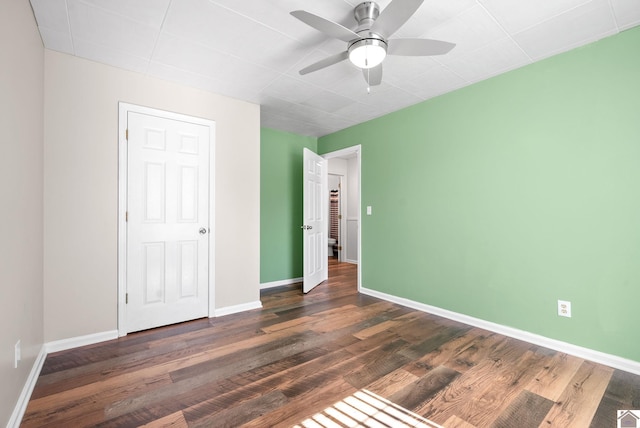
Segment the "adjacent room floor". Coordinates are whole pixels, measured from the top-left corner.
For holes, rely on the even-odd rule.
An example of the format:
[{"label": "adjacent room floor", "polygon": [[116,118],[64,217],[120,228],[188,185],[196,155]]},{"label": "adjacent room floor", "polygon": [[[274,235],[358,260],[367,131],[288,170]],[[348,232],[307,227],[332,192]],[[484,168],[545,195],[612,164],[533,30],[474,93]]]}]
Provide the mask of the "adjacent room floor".
[{"label": "adjacent room floor", "polygon": [[22,423],[26,427],[59,426],[122,426],[257,427],[288,426],[317,427],[374,426],[515,427],[616,427],[617,410],[640,408],[640,377],[561,353],[360,294],[356,290],[356,265],[332,261],[330,279],[305,296],[298,285],[269,289],[262,292],[263,309],[214,319],[203,319],[129,335],[125,338],[48,355]]}]

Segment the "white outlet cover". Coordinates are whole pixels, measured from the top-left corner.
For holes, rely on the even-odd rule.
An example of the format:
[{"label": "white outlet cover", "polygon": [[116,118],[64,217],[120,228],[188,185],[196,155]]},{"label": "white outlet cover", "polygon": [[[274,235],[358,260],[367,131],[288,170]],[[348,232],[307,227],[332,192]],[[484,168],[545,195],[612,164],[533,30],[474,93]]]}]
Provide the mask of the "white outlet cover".
[{"label": "white outlet cover", "polygon": [[21,342],[22,341],[18,340],[15,345],[14,350],[14,368],[16,368],[18,367],[18,363],[21,359]]},{"label": "white outlet cover", "polygon": [[571,307],[571,302],[569,301],[558,300],[558,316],[567,317],[571,318],[570,317],[572,316]]}]

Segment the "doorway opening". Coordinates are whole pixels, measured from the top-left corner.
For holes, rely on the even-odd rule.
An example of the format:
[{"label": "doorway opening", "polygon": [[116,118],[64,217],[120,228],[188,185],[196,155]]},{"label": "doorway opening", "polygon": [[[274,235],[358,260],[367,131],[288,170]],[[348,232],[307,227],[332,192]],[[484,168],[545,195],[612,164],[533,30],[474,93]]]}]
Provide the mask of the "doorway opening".
[{"label": "doorway opening", "polygon": [[342,192],[344,176],[330,173],[328,175],[328,223],[328,246],[327,251],[329,262],[333,258],[339,261],[343,261],[344,256],[343,249],[344,234],[345,228],[342,223],[344,215],[343,193]]},{"label": "doorway opening", "polygon": [[[327,253],[329,280],[344,273],[343,270],[355,270],[357,277],[357,290],[361,290],[361,271],[362,267],[361,248],[361,146],[358,145],[321,155],[327,160],[328,188],[327,200],[328,210]],[[345,265],[341,269],[340,265]]]}]

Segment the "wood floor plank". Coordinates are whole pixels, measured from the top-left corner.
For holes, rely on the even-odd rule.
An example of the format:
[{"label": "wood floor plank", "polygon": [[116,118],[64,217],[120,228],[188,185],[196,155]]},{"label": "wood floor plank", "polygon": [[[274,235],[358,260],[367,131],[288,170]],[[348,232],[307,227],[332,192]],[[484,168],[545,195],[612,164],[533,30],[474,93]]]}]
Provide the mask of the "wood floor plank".
[{"label": "wood floor plank", "polygon": [[618,370],[614,370],[614,372],[594,417],[589,428],[597,428],[616,425],[617,412],[620,410],[640,410],[640,377]]},{"label": "wood floor plank", "polygon": [[182,411],[179,411],[141,426],[141,428],[187,428],[189,427]]},{"label": "wood floor plank", "polygon": [[425,339],[401,351],[402,355],[412,360],[420,358],[436,350],[447,343],[463,335],[471,329],[468,327],[456,326],[454,327],[442,327],[438,328]]},{"label": "wood floor plank", "polygon": [[425,340],[428,337],[434,332],[438,331],[442,326],[439,322],[435,321],[429,314],[417,312],[419,313],[407,314],[406,316],[398,317],[399,320],[404,320],[403,324],[399,327],[392,328],[391,331],[395,332],[408,342],[413,343],[418,343]]},{"label": "wood floor plank", "polygon": [[216,358],[212,358],[172,370],[170,374],[173,381],[175,382],[196,377],[202,379],[206,377],[212,380],[237,373],[253,367],[258,367],[269,363],[298,353],[316,346],[324,339],[312,332],[303,332],[290,335],[284,335],[266,342],[254,345],[250,352],[242,351],[231,352]]},{"label": "wood floor plank", "polygon": [[[462,373],[474,367],[482,361],[488,358],[491,359],[499,358],[498,356],[509,348],[512,343],[509,338],[495,333],[490,333],[482,330],[479,334],[472,336],[473,340],[452,358],[446,360],[445,365],[450,368]],[[425,358],[423,361],[430,362],[429,358]]]},{"label": "wood floor plank", "polygon": [[356,427],[379,427],[406,428],[410,427],[431,428],[441,428],[440,426],[368,390],[363,390],[354,393],[334,403],[323,410],[295,425],[294,428],[311,427],[323,428]]},{"label": "wood floor plank", "polygon": [[258,354],[258,358],[254,358],[253,354],[243,351],[230,354],[206,362],[206,366],[202,367],[200,363],[186,367],[170,374],[174,383],[157,388],[152,394],[137,394],[116,403],[107,409],[108,416],[113,417],[151,404],[155,401],[168,399],[178,394],[184,394],[195,388],[241,373],[284,358],[290,357],[306,350],[317,347],[320,339],[316,334],[310,334],[306,336],[295,336],[295,340],[289,339],[286,344],[281,347],[274,347]]},{"label": "wood floor plank", "polygon": [[362,340],[366,339],[379,333],[399,326],[403,323],[401,320],[392,319],[388,319],[372,326],[364,329],[354,334],[355,337]]},{"label": "wood floor plank", "polygon": [[[229,344],[228,337],[221,334],[207,337],[202,335],[194,338],[190,332],[180,340],[168,340],[163,343],[163,347],[153,343],[143,349],[125,354],[86,364],[47,374],[38,378],[38,384],[32,396],[34,398],[99,382],[112,375],[112,367],[118,367],[118,374],[132,373],[144,368],[150,368],[159,364],[172,362],[180,358],[185,358],[207,350],[214,336],[220,347]],[[245,336],[252,333],[244,332]],[[263,333],[257,333],[257,337]]]},{"label": "wood floor plank", "polygon": [[299,423],[330,406],[336,401],[355,393],[356,389],[342,379],[338,378],[320,386],[317,386],[311,390],[303,391],[294,396],[290,396],[287,404],[271,412],[267,413],[248,422],[244,426],[248,428],[252,427],[259,428],[269,427],[278,428],[290,427]]},{"label": "wood floor plank", "polygon": [[554,404],[553,401],[524,389],[509,405],[491,425],[491,428],[510,428],[535,427],[540,425],[551,408]]},{"label": "wood floor plank", "polygon": [[[453,415],[447,419],[443,425],[444,427],[449,428],[479,428],[467,422],[454,415]],[[519,428],[524,428],[524,426],[523,426]]]},{"label": "wood floor plank", "polygon": [[584,361],[583,359],[562,353],[556,353],[551,359],[532,380],[526,387],[527,390],[544,397],[552,401],[557,401],[565,389]]},{"label": "wood floor plank", "polygon": [[357,311],[349,310],[333,316],[329,318],[321,319],[308,326],[310,330],[320,333],[326,333],[350,326],[351,325],[359,323],[392,306],[387,302],[378,302],[367,306],[366,306]]},{"label": "wood floor plank", "polygon": [[140,415],[150,411],[155,417],[167,415],[177,411],[191,407],[215,397],[209,404],[210,408],[217,405],[216,410],[222,410],[229,406],[229,402],[237,403],[251,399],[273,390],[275,386],[280,385],[291,369],[298,372],[309,363],[315,361],[340,361],[350,354],[344,352],[340,355],[331,356],[318,347],[275,362],[193,388],[185,382],[176,383],[174,388],[169,388],[165,391],[156,391],[133,399],[117,402],[105,409],[105,413],[116,426],[127,426],[132,418],[137,421]]},{"label": "wood floor plank", "polygon": [[[214,414],[206,411],[206,402],[185,410],[184,413],[190,428],[209,428],[213,426],[223,428],[232,428],[237,427],[265,414],[282,407],[288,402],[288,398],[280,391],[276,390],[237,405],[221,410]],[[205,411],[201,411],[204,406]]]},{"label": "wood floor plank", "polygon": [[597,409],[613,373],[613,369],[590,362],[585,361],[573,377],[570,383],[545,418],[540,427],[556,426],[569,428],[588,427]]},{"label": "wood floor plank", "polygon": [[84,407],[80,407],[81,411],[69,412],[57,405],[48,409],[46,412],[42,410],[26,413],[20,425],[21,428],[37,428],[46,427],[67,426],[90,427],[96,426],[104,420],[104,412],[100,405],[92,407],[88,406]]},{"label": "wood floor plank", "polygon": [[279,389],[288,397],[292,398],[302,394],[307,393],[325,384],[330,383],[337,379],[341,379],[342,373],[354,370],[362,366],[362,362],[356,357],[352,356],[343,350],[338,350],[295,367],[249,385],[250,388],[259,387],[269,389]]},{"label": "wood floor plank", "polygon": [[[361,355],[360,359],[363,363],[363,367],[356,371],[349,373],[344,376],[346,380],[356,388],[361,388],[371,383],[377,379],[405,365],[409,360],[398,352],[408,346],[408,343],[401,339],[396,339],[379,343],[379,352],[375,352],[376,347],[373,352],[369,351],[363,354],[354,352],[353,347],[347,348],[347,351],[352,352],[355,356]],[[366,340],[370,343],[375,336]]]},{"label": "wood floor plank", "polygon": [[[155,389],[160,385],[171,385],[171,380],[168,374],[157,371],[133,382],[123,379],[121,375],[96,384],[92,384],[31,400],[28,405],[28,411],[23,420],[24,426],[44,426],[58,420],[63,421],[74,421],[91,414],[97,414],[103,418],[104,409],[110,403],[118,400],[130,394],[140,394]],[[61,401],[66,405],[60,406]]]},{"label": "wood floor plank", "polygon": [[508,338],[497,334],[492,334],[480,329],[471,329],[463,335],[457,337],[414,361],[414,363],[407,369],[417,376],[422,376],[435,367],[443,365],[462,373],[466,371],[491,355],[508,345]]},{"label": "wood floor plank", "polygon": [[[274,367],[267,371],[261,368],[259,374],[254,370],[219,381],[229,386],[226,391],[222,387],[214,389],[215,385],[204,385],[202,393],[197,390],[184,392],[174,399],[169,398],[158,405],[165,406],[176,401],[179,407],[189,404],[185,400],[186,395],[191,400],[196,400],[199,396],[201,401],[210,395],[205,394],[207,388],[216,398],[209,401],[210,410],[214,412],[228,407],[230,403],[235,403],[255,398],[261,394],[267,393],[277,387],[298,388],[304,390],[312,389],[318,386],[320,378],[329,379],[338,379],[342,370],[346,370],[350,367],[358,367],[362,364],[344,350],[339,350],[332,353],[311,358],[306,361],[301,361],[288,367]],[[333,375],[326,370],[321,370],[327,367],[333,367]],[[307,353],[311,353],[318,350],[314,348]],[[307,386],[303,382],[309,382],[311,387]]]},{"label": "wood floor plank", "polygon": [[396,305],[390,304],[387,308],[358,323],[360,330],[352,334],[360,340],[364,340],[370,337],[386,331],[395,332],[394,327],[402,324],[402,321],[396,319],[406,314],[406,309]]},{"label": "wood floor plank", "polygon": [[380,378],[374,382],[367,385],[366,389],[374,393],[388,398],[400,390],[417,381],[420,378],[409,372],[404,368],[400,368]]},{"label": "wood floor plank", "polygon": [[389,397],[390,401],[412,411],[421,408],[424,404],[435,396],[435,394],[441,391],[458,377],[460,373],[444,366],[440,366],[435,368],[419,379],[396,392]]},{"label": "wood floor plank", "polygon": [[459,377],[416,412],[439,423],[444,423],[450,416],[456,415],[474,425],[481,426],[489,426],[501,412],[505,410],[511,400],[515,398],[520,389],[536,374],[544,360],[544,356],[534,352],[536,347],[512,339],[510,347],[504,352],[500,352],[500,358],[488,358],[469,370]]},{"label": "wood floor plank", "polygon": [[478,396],[478,402],[482,403],[482,411],[475,412],[464,419],[471,423],[480,426],[489,426],[496,420],[497,416],[508,410],[514,400],[515,402],[523,388],[535,375],[545,363],[546,359],[549,358],[549,350],[529,345],[521,342],[521,345],[530,347],[523,355],[523,356],[511,364],[507,364],[502,368],[496,372],[496,378],[493,385],[487,386],[485,390]]},{"label": "wood floor plank", "polygon": [[[209,351],[211,341],[217,336],[217,345],[216,352],[223,352],[231,346],[237,346],[237,338],[231,342],[224,334],[209,337],[197,337],[195,343],[191,335],[196,330],[201,335],[202,329],[190,330],[182,336],[168,335],[163,347],[156,346],[151,349],[145,349],[125,355],[52,373],[42,376],[38,380],[38,386],[34,391],[32,398],[53,394],[59,391],[65,391],[89,385],[106,380],[111,381],[115,374],[112,368],[117,367],[117,376],[124,376],[131,372],[133,377],[124,379],[135,380],[135,373],[139,373],[143,370],[157,370],[158,365],[166,365],[163,371],[173,370],[174,364],[186,361],[196,363],[199,357],[205,360],[213,358],[213,354]],[[252,325],[247,333],[244,329],[248,341],[253,337],[265,336],[261,332],[255,333],[256,326]],[[155,341],[158,335],[149,335]],[[144,378],[153,376],[145,372]],[[212,328],[211,334],[215,334],[216,328]],[[202,324],[200,319],[194,323]],[[263,343],[268,340],[263,339],[259,342]],[[229,330],[238,331],[234,328]]]},{"label": "wood floor plank", "polygon": [[[137,427],[234,426],[267,427],[313,426],[314,416],[328,428],[340,412],[352,407],[370,420],[355,421],[356,426],[394,426],[393,418],[407,418],[406,425],[434,426],[427,418],[451,428],[530,426],[574,426],[600,428],[615,426],[616,409],[640,409],[640,377],[493,333],[357,293],[357,266],[331,259],[329,280],[304,295],[299,284],[262,290],[262,309],[216,318],[198,320],[132,334],[118,339],[48,355],[22,421],[22,427]],[[358,394],[380,397],[388,408],[372,415]],[[413,409],[426,419],[409,423]]]},{"label": "wood floor plank", "polygon": [[262,327],[262,332],[269,333],[286,329],[293,327],[297,327],[301,325],[301,324],[305,324],[313,320],[313,316],[305,316],[272,324],[268,326]]},{"label": "wood floor plank", "polygon": [[189,323],[185,323],[141,332],[123,343],[123,341],[115,340],[94,344],[75,349],[71,352],[63,351],[48,355],[40,375],[45,375],[53,372],[86,365],[90,363],[100,362],[113,357],[127,355],[140,349],[144,349],[148,348],[150,343],[157,340],[165,341],[177,337],[181,339],[184,335],[194,331],[203,331],[208,329],[210,326],[208,319],[201,319]]}]

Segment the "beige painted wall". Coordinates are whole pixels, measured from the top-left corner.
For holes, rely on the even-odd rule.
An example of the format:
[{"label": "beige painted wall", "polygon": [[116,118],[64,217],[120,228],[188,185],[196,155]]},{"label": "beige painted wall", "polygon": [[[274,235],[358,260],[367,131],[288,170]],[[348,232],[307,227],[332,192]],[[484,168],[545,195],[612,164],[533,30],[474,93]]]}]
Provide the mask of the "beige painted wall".
[{"label": "beige painted wall", "polygon": [[118,101],[125,102],[210,119],[216,122],[215,205],[216,256],[215,260],[216,308],[259,301],[259,191],[260,151],[259,106],[96,63],[45,49],[45,126],[44,195],[45,217],[44,256],[45,295],[44,306],[44,335],[47,342],[117,329],[117,301]]},{"label": "beige painted wall", "polygon": [[[3,160],[0,175],[0,287],[0,426],[7,424],[33,363],[43,344],[43,287],[42,259],[43,221],[43,173],[43,47],[29,3],[25,0],[1,0],[0,5],[0,142]],[[13,368],[14,356],[14,344],[21,339],[22,359],[17,369]]]}]

